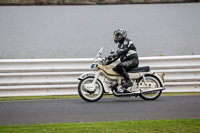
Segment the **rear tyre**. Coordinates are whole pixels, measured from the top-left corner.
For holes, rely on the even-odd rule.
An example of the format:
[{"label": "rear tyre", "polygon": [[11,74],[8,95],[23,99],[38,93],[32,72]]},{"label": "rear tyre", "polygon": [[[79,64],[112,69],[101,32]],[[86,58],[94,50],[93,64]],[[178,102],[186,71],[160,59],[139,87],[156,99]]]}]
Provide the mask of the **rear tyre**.
[{"label": "rear tyre", "polygon": [[[155,91],[141,94],[139,95],[142,99],[147,100],[155,100],[161,95],[162,91],[163,90],[158,90],[160,91]],[[158,79],[152,76],[145,76],[147,82],[151,82],[156,84],[155,88],[160,88],[161,86],[161,85]],[[143,77],[139,82],[139,83],[144,82],[144,81]]]},{"label": "rear tyre", "polygon": [[95,77],[88,77],[84,79],[79,82],[78,88],[78,92],[81,98],[86,101],[89,102],[95,102],[101,99],[103,95],[103,87],[100,81],[98,79],[95,85],[96,89],[94,92],[89,92],[84,88],[84,84],[91,84],[93,82],[94,78]]}]

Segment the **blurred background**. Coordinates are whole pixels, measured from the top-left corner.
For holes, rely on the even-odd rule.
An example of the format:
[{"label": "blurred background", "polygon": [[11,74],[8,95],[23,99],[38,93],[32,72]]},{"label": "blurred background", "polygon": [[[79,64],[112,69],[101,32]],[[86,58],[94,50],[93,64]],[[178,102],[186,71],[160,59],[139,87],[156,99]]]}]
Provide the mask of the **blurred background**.
[{"label": "blurred background", "polygon": [[134,42],[140,57],[158,56],[191,55],[200,55],[200,5],[199,0],[0,0],[0,59],[25,59],[60,58],[93,58],[102,45],[104,47],[103,56],[107,56],[112,49],[116,50],[117,46],[113,40],[113,33],[116,28],[124,28],[128,34],[128,38]]}]

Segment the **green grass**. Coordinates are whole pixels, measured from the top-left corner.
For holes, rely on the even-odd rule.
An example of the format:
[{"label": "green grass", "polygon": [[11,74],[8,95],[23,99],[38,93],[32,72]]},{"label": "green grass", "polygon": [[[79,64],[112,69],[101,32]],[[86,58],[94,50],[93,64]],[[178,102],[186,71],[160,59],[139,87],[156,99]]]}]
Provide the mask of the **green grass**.
[{"label": "green grass", "polygon": [[55,124],[51,124],[31,125],[10,125],[0,126],[0,133],[199,133],[200,131],[200,119],[180,119],[178,120],[154,120],[134,121],[129,121],[109,122],[104,122],[84,123],[75,123]]},{"label": "green grass", "polygon": [[[60,95],[56,96],[24,96],[8,97],[0,97],[0,101],[4,101],[17,100],[33,100],[48,99],[60,99],[75,98],[80,98],[80,96],[78,95]],[[188,92],[184,93],[186,92],[180,93],[177,92],[173,93],[162,93],[161,97],[162,96],[168,96],[183,95],[200,95],[200,92]],[[104,95],[104,97],[115,97],[112,95]]]},{"label": "green grass", "polygon": [[23,96],[9,97],[0,97],[0,101],[4,101],[17,100],[33,100],[48,99],[60,99],[75,98],[80,98],[80,96],[78,95],[60,95],[56,96],[52,95],[54,96]]}]

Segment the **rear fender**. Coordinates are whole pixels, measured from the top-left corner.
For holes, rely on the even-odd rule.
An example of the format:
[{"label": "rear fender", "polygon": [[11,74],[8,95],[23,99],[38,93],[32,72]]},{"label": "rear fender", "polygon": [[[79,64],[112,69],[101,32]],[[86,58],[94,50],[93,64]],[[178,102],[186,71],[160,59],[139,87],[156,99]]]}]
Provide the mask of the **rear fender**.
[{"label": "rear fender", "polygon": [[158,79],[161,85],[161,87],[165,87],[164,80],[163,81],[164,77],[161,77],[161,75],[155,72],[147,72],[143,74],[146,76],[152,76]]},{"label": "rear fender", "polygon": [[161,74],[155,72],[155,73],[152,74],[160,81],[162,87],[165,87],[164,80],[164,76]]}]

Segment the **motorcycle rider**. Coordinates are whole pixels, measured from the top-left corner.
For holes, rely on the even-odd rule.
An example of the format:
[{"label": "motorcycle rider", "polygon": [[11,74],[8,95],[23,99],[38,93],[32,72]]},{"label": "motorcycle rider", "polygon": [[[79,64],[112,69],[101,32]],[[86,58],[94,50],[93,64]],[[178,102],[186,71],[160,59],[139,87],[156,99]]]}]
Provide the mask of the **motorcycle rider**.
[{"label": "motorcycle rider", "polygon": [[114,41],[118,46],[118,50],[114,53],[110,55],[107,57],[108,61],[107,60],[106,65],[108,65],[114,62],[120,58],[120,60],[121,62],[117,64],[115,68],[113,70],[117,72],[123,76],[125,80],[125,83],[121,86],[127,88],[132,86],[134,84],[131,81],[129,76],[127,72],[128,71],[134,68],[138,67],[139,63],[138,57],[135,45],[133,43],[130,39],[126,38],[127,36],[127,32],[123,29],[118,29],[113,32],[114,37]]}]

